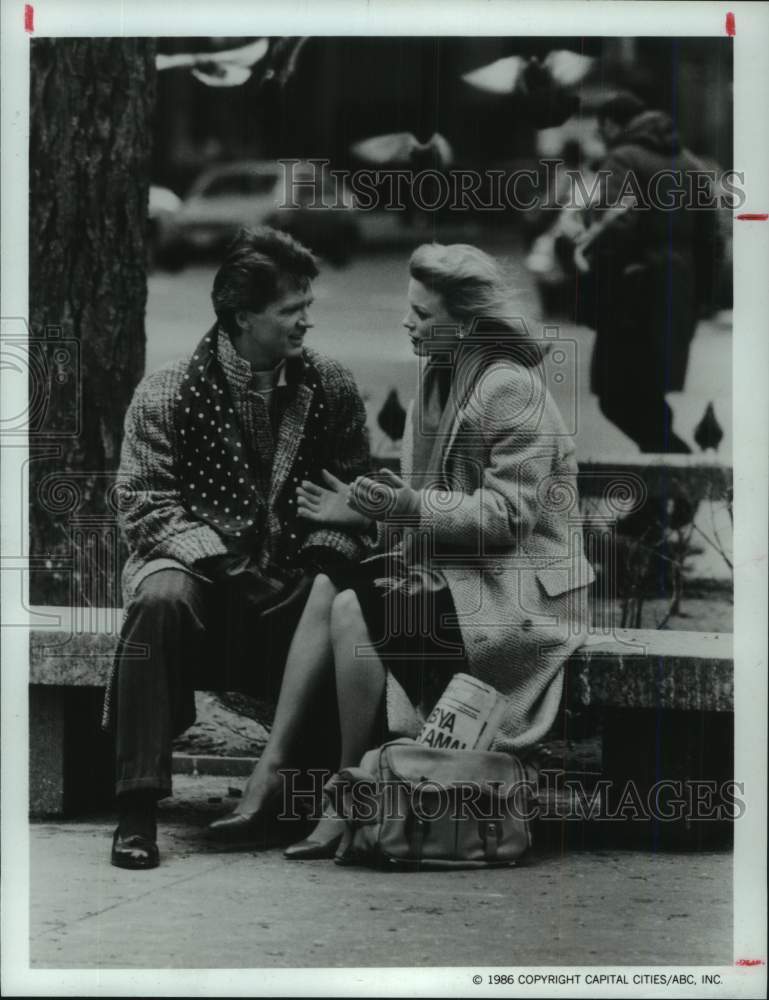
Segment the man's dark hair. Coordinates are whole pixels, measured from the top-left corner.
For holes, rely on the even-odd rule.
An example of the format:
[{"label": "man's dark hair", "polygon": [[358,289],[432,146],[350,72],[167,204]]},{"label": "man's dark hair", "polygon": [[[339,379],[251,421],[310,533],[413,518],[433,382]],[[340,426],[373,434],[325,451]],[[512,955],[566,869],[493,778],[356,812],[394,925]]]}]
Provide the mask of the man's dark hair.
[{"label": "man's dark hair", "polygon": [[609,119],[619,125],[624,127],[634,118],[646,109],[644,102],[634,94],[628,91],[620,91],[602,103],[599,107],[597,112],[599,120]]},{"label": "man's dark hair", "polygon": [[234,317],[235,312],[242,309],[259,312],[280,296],[286,284],[300,286],[317,277],[318,269],[313,253],[286,233],[265,226],[251,229],[241,229],[228,249],[226,258],[218,270],[214,279],[212,294],[213,307],[220,325],[229,333],[237,333]]}]

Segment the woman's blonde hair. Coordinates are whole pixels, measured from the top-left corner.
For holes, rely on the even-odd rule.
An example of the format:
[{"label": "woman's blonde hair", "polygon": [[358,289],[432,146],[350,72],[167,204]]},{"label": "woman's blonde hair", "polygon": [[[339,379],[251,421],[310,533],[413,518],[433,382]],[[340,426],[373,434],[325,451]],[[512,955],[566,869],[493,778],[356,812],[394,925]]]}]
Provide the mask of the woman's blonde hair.
[{"label": "woman's blonde hair", "polygon": [[516,317],[508,281],[495,259],[477,247],[466,244],[444,245],[434,243],[420,245],[412,254],[409,264],[410,276],[441,296],[449,314],[473,332],[505,332],[516,347],[517,360],[531,367],[541,362],[542,355],[538,346],[528,335],[520,319]]}]

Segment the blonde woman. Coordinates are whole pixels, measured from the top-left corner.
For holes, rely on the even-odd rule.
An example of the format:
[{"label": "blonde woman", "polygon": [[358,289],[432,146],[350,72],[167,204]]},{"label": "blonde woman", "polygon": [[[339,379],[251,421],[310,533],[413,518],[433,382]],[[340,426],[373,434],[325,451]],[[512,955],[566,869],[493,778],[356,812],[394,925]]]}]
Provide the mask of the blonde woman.
[{"label": "blonde woman", "polygon": [[[229,838],[255,834],[259,823],[279,806],[282,769],[292,767],[305,723],[324,685],[335,683],[341,741],[340,769],[358,764],[364,752],[391,736],[417,734],[423,718],[455,671],[469,672],[510,697],[510,709],[495,738],[494,749],[515,751],[543,737],[555,718],[562,690],[562,664],[581,643],[587,620],[586,592],[594,574],[585,557],[578,517],[574,444],[542,379],[539,348],[523,332],[502,271],[491,257],[472,245],[421,245],[411,257],[404,326],[420,363],[417,390],[405,424],[400,477],[387,471],[346,484],[325,473],[323,483],[301,483],[297,492],[299,515],[317,523],[375,530],[380,550],[354,570],[317,576],[290,650],[271,736],[235,814],[213,824],[215,834]],[[285,851],[287,858],[332,857],[344,830],[329,798],[324,815],[310,837]]]}]

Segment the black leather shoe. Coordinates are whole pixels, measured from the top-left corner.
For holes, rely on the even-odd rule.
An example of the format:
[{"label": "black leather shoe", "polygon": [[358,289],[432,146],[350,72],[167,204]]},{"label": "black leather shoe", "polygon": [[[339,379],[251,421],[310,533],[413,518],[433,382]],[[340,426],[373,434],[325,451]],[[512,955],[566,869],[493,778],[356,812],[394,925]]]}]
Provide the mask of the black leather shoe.
[{"label": "black leather shoe", "polygon": [[136,834],[121,838],[119,828],[114,831],[110,861],[113,866],[131,870],[142,870],[156,868],[159,864],[159,853],[157,845],[154,840]]},{"label": "black leather shoe", "polygon": [[284,852],[284,858],[291,860],[309,860],[333,858],[342,840],[345,830],[345,821],[339,817],[329,820],[321,820],[318,827],[328,827],[325,832],[316,828],[312,835],[299,843],[289,846]]},{"label": "black leather shoe", "polygon": [[333,858],[342,840],[347,828],[346,820],[337,811],[337,799],[339,776],[335,773],[324,787],[324,806],[322,815],[309,836],[305,839],[288,847],[284,852],[284,858],[291,860],[309,860]]},{"label": "black leather shoe", "polygon": [[207,828],[208,837],[212,840],[223,843],[254,843],[265,844],[274,838],[276,822],[273,816],[262,811],[246,814],[234,813],[214,821]]}]

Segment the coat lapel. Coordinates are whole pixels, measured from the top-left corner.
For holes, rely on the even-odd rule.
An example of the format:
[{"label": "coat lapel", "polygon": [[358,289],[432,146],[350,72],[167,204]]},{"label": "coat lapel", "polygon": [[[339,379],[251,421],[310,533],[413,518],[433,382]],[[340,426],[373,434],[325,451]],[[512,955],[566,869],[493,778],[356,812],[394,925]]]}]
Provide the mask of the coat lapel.
[{"label": "coat lapel", "polygon": [[463,366],[453,384],[448,405],[453,406],[454,414],[446,444],[442,451],[441,464],[441,473],[446,480],[448,473],[448,459],[462,424],[467,416],[467,404],[476,384],[479,372],[476,366]]},{"label": "coat lapel", "polygon": [[[449,413],[453,412],[454,416],[446,432],[446,441],[441,450],[440,459],[440,473],[444,480],[448,479],[448,460],[463,422],[468,418],[470,410],[468,403],[479,378],[486,366],[484,356],[479,354],[474,363],[460,365],[458,372],[458,376],[453,382],[446,406]],[[411,443],[414,417],[417,406],[413,400],[408,409],[402,449],[401,469],[410,478],[413,462]],[[433,463],[437,458],[433,456]]]},{"label": "coat lapel", "polygon": [[447,442],[442,454],[441,471],[445,480],[449,474],[447,468],[449,455],[454,444],[465,414],[464,408],[459,407],[452,425]]},{"label": "coat lapel", "polygon": [[[413,400],[408,406],[400,457],[400,472],[405,481],[411,483],[413,468],[413,450],[412,441],[415,404]],[[441,474],[445,477],[448,458],[451,449],[454,443],[464,417],[464,412],[459,409],[454,419],[448,436],[446,445],[442,448],[441,461]]]},{"label": "coat lapel", "polygon": [[300,446],[313,397],[313,391],[304,383],[296,386],[296,393],[286,409],[281,422],[274,457],[270,487],[269,504],[274,504],[281,491],[292,468]]},{"label": "coat lapel", "polygon": [[408,405],[401,448],[400,463],[400,471],[405,481],[410,482],[413,468],[413,426],[415,403],[413,398]]}]

